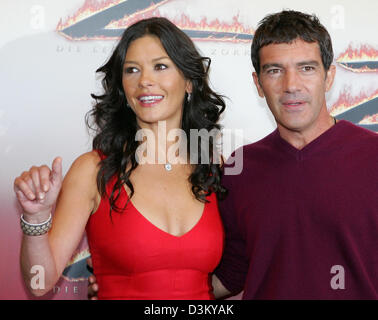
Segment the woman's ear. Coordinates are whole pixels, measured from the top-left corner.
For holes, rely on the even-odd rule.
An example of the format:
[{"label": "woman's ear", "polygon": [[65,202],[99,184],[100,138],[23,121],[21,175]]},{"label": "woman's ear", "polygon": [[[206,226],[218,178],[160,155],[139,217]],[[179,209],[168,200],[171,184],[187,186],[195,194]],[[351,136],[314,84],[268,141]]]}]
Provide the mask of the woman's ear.
[{"label": "woman's ear", "polygon": [[192,86],[193,88],[192,82],[189,80],[188,79],[186,83],[186,87],[185,89],[186,93],[191,94],[193,89]]}]

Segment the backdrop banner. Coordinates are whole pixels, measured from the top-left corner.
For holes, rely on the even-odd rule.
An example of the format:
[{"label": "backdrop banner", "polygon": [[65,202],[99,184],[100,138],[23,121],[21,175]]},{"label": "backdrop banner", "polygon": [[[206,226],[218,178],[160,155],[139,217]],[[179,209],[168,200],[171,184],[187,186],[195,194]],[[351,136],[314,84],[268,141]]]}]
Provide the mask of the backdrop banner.
[{"label": "backdrop banner", "polygon": [[259,140],[277,128],[264,99],[259,98],[252,79],[253,68],[250,58],[250,46],[258,23],[265,15],[285,9],[293,9],[316,14],[331,34],[335,55],[334,64],[337,70],[334,86],[327,95],[327,103],[330,113],[338,119],[345,119],[370,130],[378,132],[378,46],[377,38],[378,22],[378,2],[369,0],[320,1],[284,0],[259,1],[251,0],[68,0],[38,0],[2,0],[0,4],[0,85],[2,97],[0,104],[0,154],[1,158],[0,185],[0,299],[87,299],[87,279],[86,258],[90,255],[85,235],[69,262],[60,280],[47,295],[37,298],[28,293],[23,282],[20,268],[19,257],[22,234],[19,224],[20,211],[13,190],[13,179],[33,165],[51,164],[56,155],[63,158],[63,174],[67,172],[74,159],[91,149],[92,136],[86,127],[84,119],[94,102],[90,93],[101,93],[101,78],[94,72],[106,62],[122,32],[131,24],[142,18],[160,16],[168,18],[191,37],[202,54],[211,58],[210,78],[212,87],[226,97],[227,108],[221,120],[225,133],[223,153],[226,158],[237,147]]}]

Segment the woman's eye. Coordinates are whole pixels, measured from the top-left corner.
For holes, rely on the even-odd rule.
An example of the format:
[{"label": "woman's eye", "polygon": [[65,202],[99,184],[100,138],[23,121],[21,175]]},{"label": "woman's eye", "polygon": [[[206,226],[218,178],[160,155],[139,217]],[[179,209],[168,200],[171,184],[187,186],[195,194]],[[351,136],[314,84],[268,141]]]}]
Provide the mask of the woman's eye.
[{"label": "woman's eye", "polygon": [[163,64],[156,64],[155,67],[156,70],[164,70],[168,68],[167,65]]},{"label": "woman's eye", "polygon": [[132,74],[130,73],[134,73],[138,71],[138,69],[134,67],[128,67],[125,69],[125,73]]}]

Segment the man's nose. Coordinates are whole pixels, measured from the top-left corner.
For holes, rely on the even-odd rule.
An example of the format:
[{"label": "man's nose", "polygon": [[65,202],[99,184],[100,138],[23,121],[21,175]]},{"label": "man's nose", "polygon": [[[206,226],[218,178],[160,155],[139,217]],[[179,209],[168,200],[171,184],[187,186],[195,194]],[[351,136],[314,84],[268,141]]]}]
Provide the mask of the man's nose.
[{"label": "man's nose", "polygon": [[283,87],[284,85],[284,91],[288,93],[296,92],[301,90],[302,84],[302,80],[297,70],[287,70],[285,73],[284,78],[284,82]]}]

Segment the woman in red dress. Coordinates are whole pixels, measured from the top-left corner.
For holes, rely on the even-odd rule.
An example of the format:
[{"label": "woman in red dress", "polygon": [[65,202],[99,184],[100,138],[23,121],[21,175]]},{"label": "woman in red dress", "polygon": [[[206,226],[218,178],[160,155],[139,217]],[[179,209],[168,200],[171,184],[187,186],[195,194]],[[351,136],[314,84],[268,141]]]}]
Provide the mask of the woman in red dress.
[{"label": "woman in red dress", "polygon": [[[23,209],[21,224],[24,233],[21,251],[21,266],[26,285],[37,296],[43,295],[54,286],[86,230],[95,273],[99,287],[98,298],[103,299],[213,299],[210,274],[220,261],[223,247],[223,230],[217,206],[217,196],[223,196],[226,192],[220,183],[220,166],[214,139],[210,137],[208,144],[203,137],[194,142],[190,137],[193,129],[208,133],[220,128],[217,122],[225,107],[223,99],[208,86],[209,58],[201,57],[189,37],[164,17],[142,20],[127,28],[108,62],[96,71],[104,75],[102,82],[104,91],[101,95],[91,95],[97,101],[87,119],[88,125],[96,130],[92,151],[84,154],[76,159],[63,180],[61,158],[54,159],[51,169],[47,166],[33,167],[16,178],[14,184],[16,195]],[[43,266],[45,273],[44,288],[33,286],[31,268],[35,265]],[[54,205],[55,209],[52,220],[50,215]]]}]

